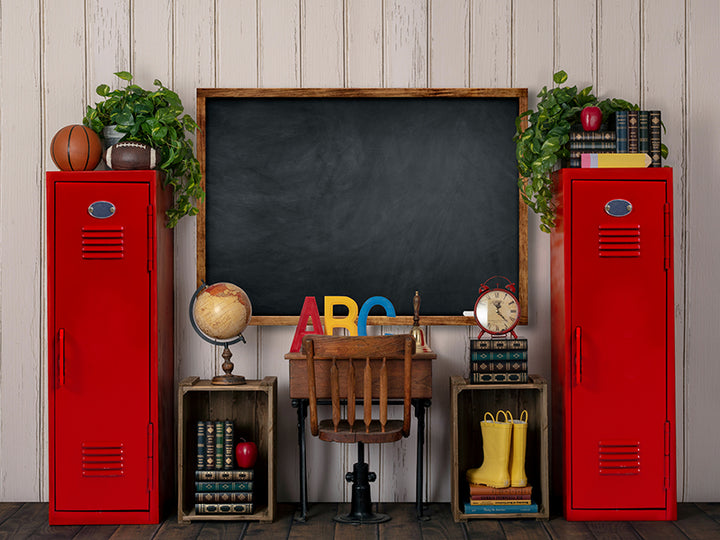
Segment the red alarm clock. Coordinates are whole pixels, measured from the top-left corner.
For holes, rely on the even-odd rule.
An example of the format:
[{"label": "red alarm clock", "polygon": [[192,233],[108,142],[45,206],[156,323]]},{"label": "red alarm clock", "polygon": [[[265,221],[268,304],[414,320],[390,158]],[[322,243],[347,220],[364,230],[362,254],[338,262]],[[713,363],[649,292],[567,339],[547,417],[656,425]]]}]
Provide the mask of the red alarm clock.
[{"label": "red alarm clock", "polygon": [[[485,333],[495,336],[500,336],[510,333],[514,338],[518,338],[514,330],[520,319],[520,308],[516,293],[516,288],[514,284],[502,276],[493,276],[484,282],[479,289],[480,294],[475,304],[474,311],[474,317],[481,330],[478,339]],[[504,285],[497,284],[490,286],[491,281],[498,278],[507,281]]]}]

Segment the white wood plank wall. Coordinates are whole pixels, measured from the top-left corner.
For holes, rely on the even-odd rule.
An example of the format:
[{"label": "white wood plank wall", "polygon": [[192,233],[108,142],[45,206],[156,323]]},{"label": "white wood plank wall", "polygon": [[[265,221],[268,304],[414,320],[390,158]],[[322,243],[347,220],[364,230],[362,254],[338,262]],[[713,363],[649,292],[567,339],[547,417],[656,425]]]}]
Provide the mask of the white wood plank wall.
[{"label": "white wood plank wall", "polygon": [[[719,228],[720,112],[717,101],[720,7],[716,0],[109,0],[0,0],[0,501],[35,501],[48,499],[45,289],[44,171],[54,169],[47,147],[57,129],[81,121],[85,105],[95,101],[94,88],[101,82],[114,84],[113,71],[131,70],[140,84],[149,86],[156,77],[178,91],[191,115],[195,113],[195,88],[216,86],[235,87],[529,87],[530,106],[558,68],[568,70],[571,84],[594,85],[597,96],[624,98],[662,111],[675,179],[675,265],[678,467],[679,500],[720,501],[720,473],[715,454],[720,441],[717,425],[720,335],[720,304],[713,277],[720,263],[716,232]],[[434,327],[425,330],[439,357],[434,370],[434,399],[427,425],[425,497],[436,502],[450,500],[448,375],[465,373],[471,328]],[[289,402],[287,367],[282,357],[289,347],[293,328],[249,329],[247,345],[234,347],[235,370],[249,377],[279,376],[279,500],[297,500],[296,415]],[[194,375],[209,377],[218,371],[220,356],[191,332],[185,310],[195,284],[195,222],[185,218],[176,234],[176,378]],[[531,370],[550,378],[549,239],[529,216],[530,324],[521,332],[531,339]],[[414,500],[415,436],[399,444],[372,450],[369,458],[378,475],[372,497],[385,501]],[[310,499],[340,500],[349,496],[342,476],[355,459],[354,450],[308,439]]]}]

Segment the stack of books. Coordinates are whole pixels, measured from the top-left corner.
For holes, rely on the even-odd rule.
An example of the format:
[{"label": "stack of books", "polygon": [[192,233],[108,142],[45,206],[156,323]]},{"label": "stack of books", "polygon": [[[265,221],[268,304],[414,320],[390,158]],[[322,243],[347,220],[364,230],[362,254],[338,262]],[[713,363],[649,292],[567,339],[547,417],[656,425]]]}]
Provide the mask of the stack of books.
[{"label": "stack of books", "polygon": [[[592,132],[573,130],[569,135],[568,149],[570,153],[568,166],[573,168],[611,166],[662,167],[661,110],[635,110],[633,111],[617,111],[615,115],[614,128],[607,128]],[[603,157],[583,159],[583,154]]]},{"label": "stack of books", "polygon": [[195,473],[195,509],[197,514],[253,514],[253,491],[254,469],[236,469],[234,455],[234,426],[231,420],[219,421],[202,421],[197,422],[197,465]]},{"label": "stack of books", "polygon": [[534,513],[538,512],[537,504],[532,502],[532,488],[530,485],[522,487],[495,488],[479,484],[469,484],[469,502],[465,503],[465,514],[505,513]]},{"label": "stack of books", "polygon": [[528,369],[527,365],[528,345],[527,338],[491,338],[487,339],[470,339],[470,383],[495,383],[502,382],[523,383],[528,381]]}]

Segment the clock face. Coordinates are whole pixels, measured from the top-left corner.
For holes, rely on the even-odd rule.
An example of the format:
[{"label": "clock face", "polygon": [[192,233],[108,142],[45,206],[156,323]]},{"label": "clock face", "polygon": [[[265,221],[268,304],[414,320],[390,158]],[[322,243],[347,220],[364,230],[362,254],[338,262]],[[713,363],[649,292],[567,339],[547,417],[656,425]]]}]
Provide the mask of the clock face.
[{"label": "clock face", "polygon": [[515,327],[519,319],[520,313],[518,304],[516,299],[512,294],[503,290],[493,289],[485,292],[479,297],[476,303],[474,313],[477,323],[486,331],[492,334],[500,334],[507,333]]}]

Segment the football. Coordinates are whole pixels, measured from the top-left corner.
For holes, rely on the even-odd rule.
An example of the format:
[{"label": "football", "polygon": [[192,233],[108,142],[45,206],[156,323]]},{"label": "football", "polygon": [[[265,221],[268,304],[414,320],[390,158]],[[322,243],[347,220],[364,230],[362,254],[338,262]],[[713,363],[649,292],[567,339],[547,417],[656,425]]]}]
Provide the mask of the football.
[{"label": "football", "polygon": [[105,157],[105,161],[108,167],[114,170],[153,169],[157,166],[158,153],[155,149],[146,144],[132,141],[122,141],[111,146],[106,150]]}]

